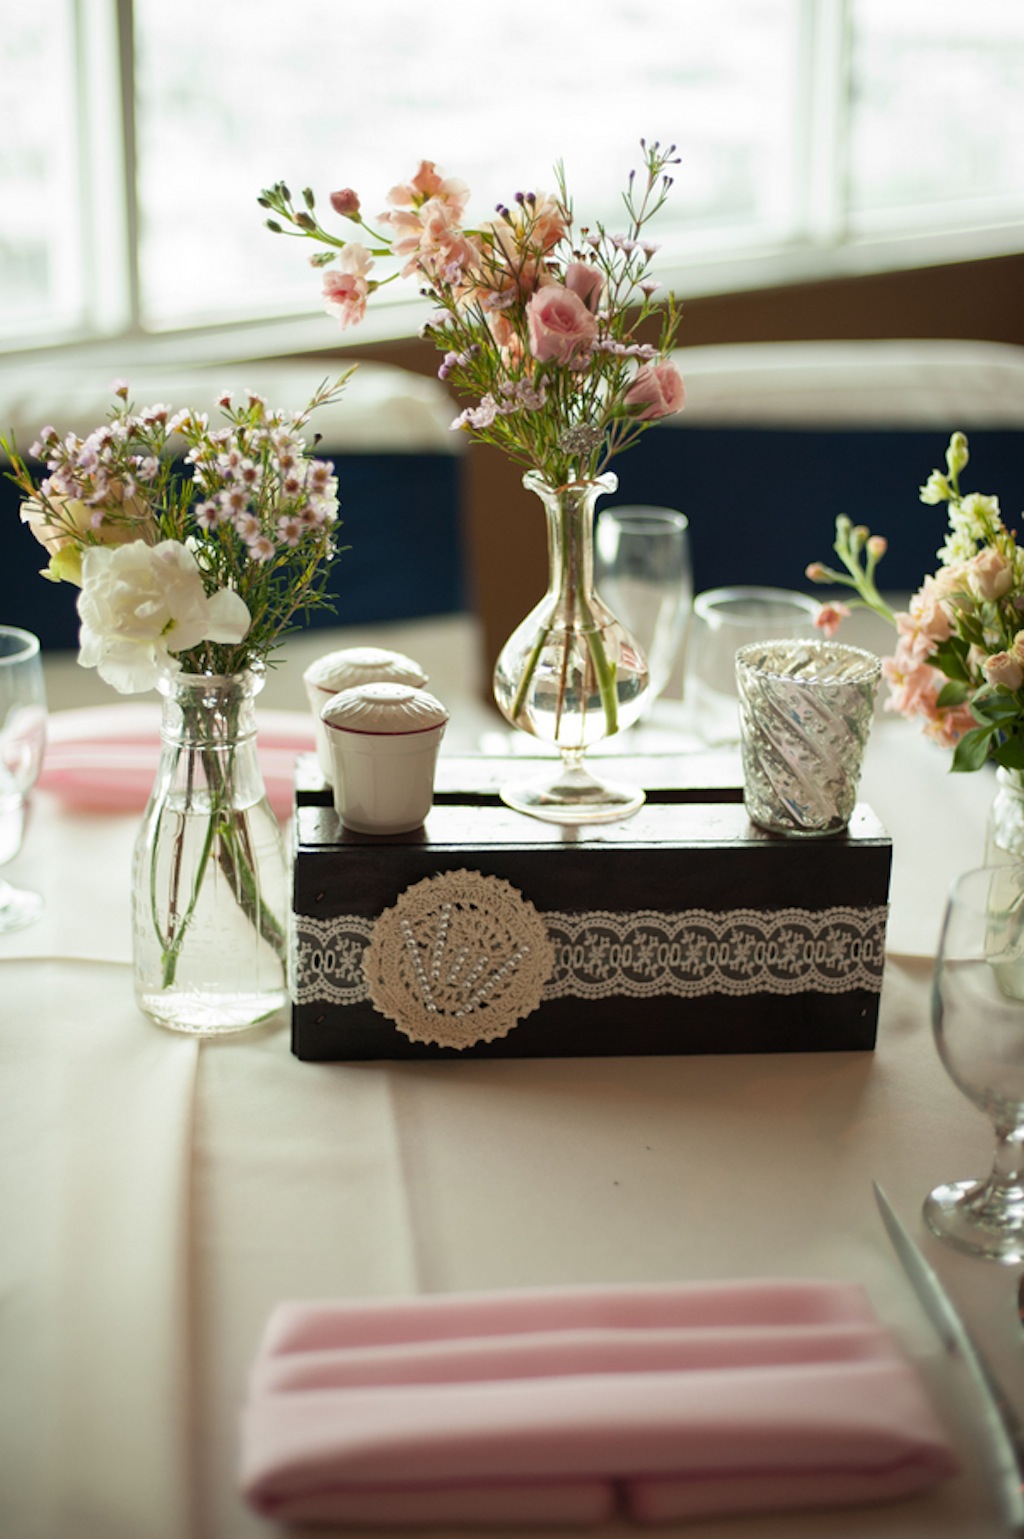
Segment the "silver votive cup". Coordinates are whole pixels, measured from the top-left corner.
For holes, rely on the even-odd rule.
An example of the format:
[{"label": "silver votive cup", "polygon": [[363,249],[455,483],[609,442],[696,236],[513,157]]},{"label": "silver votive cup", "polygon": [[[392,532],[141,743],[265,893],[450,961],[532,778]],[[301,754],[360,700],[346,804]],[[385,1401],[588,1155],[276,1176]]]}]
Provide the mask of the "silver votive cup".
[{"label": "silver votive cup", "polygon": [[745,807],[752,822],[772,832],[799,837],[825,837],[844,832],[853,813],[881,670],[879,658],[859,648],[826,641],[778,640],[747,644],[736,652],[736,677],[739,699]]}]

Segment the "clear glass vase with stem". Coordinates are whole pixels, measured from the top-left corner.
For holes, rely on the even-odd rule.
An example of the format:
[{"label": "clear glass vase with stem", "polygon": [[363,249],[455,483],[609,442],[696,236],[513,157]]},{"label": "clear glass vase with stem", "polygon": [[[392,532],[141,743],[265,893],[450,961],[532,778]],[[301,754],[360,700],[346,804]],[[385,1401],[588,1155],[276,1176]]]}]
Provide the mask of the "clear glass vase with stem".
[{"label": "clear glass vase with stem", "polygon": [[991,1122],[995,1135],[995,1151],[989,1175],[943,1182],[927,1196],[923,1214],[932,1231],[962,1252],[1014,1265],[1024,1260],[1024,863],[1008,862],[963,873],[953,885],[945,912],[932,990],[932,1017],[938,1054],[953,1083]]},{"label": "clear glass vase with stem", "polygon": [[287,918],[289,910],[288,866],[280,829],[266,796],[256,745],[255,697],[264,682],[261,668],[229,676],[183,673],[163,676],[162,753],[155,784],[136,842],[133,864],[133,948],[136,1001],[161,1026],[205,1037],[244,1030],[266,1019],[287,1003]]},{"label": "clear glass vase with stem", "polygon": [[611,473],[558,487],[536,470],[524,475],[523,485],[541,499],[547,519],[549,578],[546,594],[507,640],[495,664],[493,687],[498,708],[513,726],[558,749],[561,761],[539,776],[503,785],[501,798],[514,809],[555,823],[576,824],[617,820],[632,814],[644,803],[643,789],[594,774],[584,763],[585,750],[633,724],[643,712],[650,690],[648,666],[639,643],[596,594],[594,583],[594,515],[598,496],[616,491],[617,477]]}]

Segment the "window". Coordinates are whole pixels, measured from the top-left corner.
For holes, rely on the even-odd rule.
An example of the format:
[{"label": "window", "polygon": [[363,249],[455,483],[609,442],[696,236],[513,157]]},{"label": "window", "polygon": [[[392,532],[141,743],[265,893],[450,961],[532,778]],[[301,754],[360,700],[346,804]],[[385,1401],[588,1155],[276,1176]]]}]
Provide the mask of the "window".
[{"label": "window", "polygon": [[[267,322],[274,316],[317,314],[316,283],[293,242],[266,234],[255,199],[260,187],[278,178],[317,187],[357,186],[369,210],[425,155],[469,181],[478,217],[520,188],[551,186],[551,158],[563,159],[578,211],[617,223],[617,201],[641,134],[680,146],[676,185],[655,229],[664,276],[684,295],[728,284],[825,274],[852,260],[892,266],[921,253],[963,255],[964,232],[972,232],[979,252],[1020,249],[1024,230],[1024,6],[1011,0],[684,0],[552,0],[528,27],[504,12],[472,15],[451,3],[425,7],[421,1],[249,0],[32,0],[0,0],[0,103],[6,128],[0,155],[0,347]],[[394,285],[395,304],[380,324],[409,331],[410,285]]]}]

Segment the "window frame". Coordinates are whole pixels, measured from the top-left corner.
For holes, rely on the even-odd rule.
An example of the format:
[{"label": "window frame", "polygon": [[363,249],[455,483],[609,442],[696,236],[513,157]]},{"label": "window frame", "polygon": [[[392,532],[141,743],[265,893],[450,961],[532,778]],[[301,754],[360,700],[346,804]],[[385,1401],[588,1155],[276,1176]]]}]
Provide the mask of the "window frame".
[{"label": "window frame", "polygon": [[[82,280],[85,298],[81,328],[0,341],[0,358],[11,362],[65,355],[122,369],[144,360],[174,365],[335,350],[342,344],[330,320],[313,309],[201,326],[154,328],[143,325],[139,263],[133,0],[68,0],[79,85],[77,118]],[[790,231],[781,239],[732,240],[724,251],[722,231],[666,237],[662,243],[662,280],[680,296],[695,298],[1014,254],[1024,250],[1024,219],[990,204],[988,225],[943,225],[937,209],[888,210],[867,218],[849,213],[845,184],[852,50],[852,0],[799,0],[800,88],[795,114],[795,216]],[[360,347],[414,337],[427,313],[425,302],[406,293],[376,303],[350,341]]]}]

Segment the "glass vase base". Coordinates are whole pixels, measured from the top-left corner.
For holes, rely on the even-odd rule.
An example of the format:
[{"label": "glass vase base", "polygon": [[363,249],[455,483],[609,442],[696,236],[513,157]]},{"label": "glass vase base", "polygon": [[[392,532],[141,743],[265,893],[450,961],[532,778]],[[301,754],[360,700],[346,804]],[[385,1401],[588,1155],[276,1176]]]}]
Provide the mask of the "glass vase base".
[{"label": "glass vase base", "polygon": [[138,1006],[157,1024],[167,1029],[194,1036],[209,1037],[237,1034],[261,1025],[288,1004],[288,992],[284,989],[270,991],[205,994],[199,991],[173,990],[138,995]]},{"label": "glass vase base", "polygon": [[23,928],[36,922],[42,913],[44,905],[42,897],[34,892],[14,887],[5,882],[0,882],[0,934],[9,933]]},{"label": "glass vase base", "polygon": [[510,782],[501,787],[499,794],[503,802],[512,809],[541,820],[570,826],[618,821],[632,816],[645,802],[645,792],[640,788],[612,780],[596,777],[579,765],[569,765],[522,782]]},{"label": "glass vase base", "polygon": [[1024,1194],[1011,1194],[976,1181],[965,1180],[939,1186],[930,1193],[923,1206],[923,1217],[932,1233],[962,1252],[1007,1264],[1014,1264],[1024,1260]]}]

